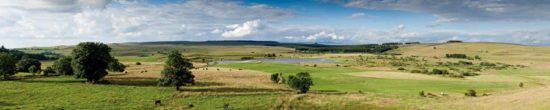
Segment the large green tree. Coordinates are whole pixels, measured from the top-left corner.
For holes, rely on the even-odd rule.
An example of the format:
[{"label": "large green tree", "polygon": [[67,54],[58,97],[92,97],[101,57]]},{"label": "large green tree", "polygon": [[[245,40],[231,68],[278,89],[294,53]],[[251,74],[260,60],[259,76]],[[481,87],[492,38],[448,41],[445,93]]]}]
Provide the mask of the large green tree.
[{"label": "large green tree", "polygon": [[169,53],[167,61],[165,63],[164,68],[161,73],[162,73],[162,77],[163,78],[159,79],[159,84],[163,86],[167,86],[172,85],[176,86],[176,89],[179,90],[180,86],[190,83],[190,84],[194,84],[194,75],[190,72],[192,71],[189,70],[193,68],[193,64],[189,62],[189,60],[182,58],[182,56],[180,52],[176,50],[174,50]]},{"label": "large green tree", "polygon": [[41,70],[41,62],[35,59],[30,58],[26,57],[22,59],[16,64],[17,71],[18,70],[20,72],[30,72],[29,69],[30,67],[35,66],[37,70]]},{"label": "large green tree", "polygon": [[0,52],[0,75],[3,76],[4,79],[8,79],[9,77],[10,76],[15,74],[16,72],[16,64],[17,60],[11,55],[7,53]]},{"label": "large green tree", "polygon": [[96,83],[109,73],[106,71],[108,64],[114,58],[110,54],[111,48],[107,45],[102,43],[90,42],[84,42],[78,44],[72,52],[71,54],[72,58],[72,62],[71,62],[73,70],[77,78],[83,78],[87,79],[88,83],[92,83],[92,84]]},{"label": "large green tree", "polygon": [[299,92],[302,93],[307,93],[312,85],[313,85],[313,82],[311,77],[309,73],[305,72],[301,72],[293,76],[294,75],[289,76],[287,84],[293,89],[301,91]]},{"label": "large green tree", "polygon": [[53,71],[55,71],[55,73],[62,75],[72,75],[74,74],[73,69],[71,66],[71,64],[72,58],[70,57],[63,57],[59,59],[54,62],[52,66]]}]

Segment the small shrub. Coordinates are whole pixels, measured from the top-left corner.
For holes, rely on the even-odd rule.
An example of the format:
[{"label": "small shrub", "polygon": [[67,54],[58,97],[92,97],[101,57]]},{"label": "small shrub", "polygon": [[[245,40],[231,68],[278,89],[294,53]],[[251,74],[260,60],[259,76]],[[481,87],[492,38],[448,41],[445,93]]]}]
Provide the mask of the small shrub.
[{"label": "small shrub", "polygon": [[293,89],[301,91],[299,92],[301,93],[306,93],[308,92],[310,88],[313,84],[312,78],[311,78],[309,73],[307,72],[301,72],[295,75],[292,75],[290,77],[289,75],[287,84]]},{"label": "small shrub", "polygon": [[106,68],[110,71],[117,72],[121,72],[125,71],[126,66],[118,61],[117,59],[112,59],[114,60],[108,63],[108,68]]},{"label": "small shrub", "polygon": [[465,65],[472,65],[473,63],[472,62],[464,61],[459,61],[460,64]]},{"label": "small shrub", "polygon": [[55,72],[52,67],[47,67],[47,68],[42,71],[42,72],[44,76],[48,76],[54,74]]},{"label": "small shrub", "polygon": [[476,96],[476,91],[472,89],[468,90],[465,94],[465,96],[476,97],[477,95]]},{"label": "small shrub", "polygon": [[426,95],[424,91],[420,91],[419,94],[421,97],[426,97]]},{"label": "small shrub", "polygon": [[403,71],[406,69],[402,67],[399,67],[398,70]]},{"label": "small shrub", "polygon": [[481,57],[477,55],[476,55],[474,59],[479,60],[481,60]]},{"label": "small shrub", "polygon": [[454,73],[456,74],[452,74],[448,75],[451,77],[458,78],[464,78],[464,76],[465,75],[459,74]]},{"label": "small shrub", "polygon": [[447,41],[447,43],[462,43],[464,41],[458,40],[451,40]]},{"label": "small shrub", "polygon": [[524,85],[523,82],[520,82],[519,87],[523,88]]},{"label": "small shrub", "polygon": [[28,71],[34,75],[35,75],[35,74],[40,72],[40,68],[37,67],[33,65],[27,69],[29,70]]},{"label": "small shrub", "polygon": [[420,70],[412,70],[409,72],[414,73],[422,73],[422,71]]},{"label": "small shrub", "polygon": [[141,65],[141,62],[136,62],[136,65]]},{"label": "small shrub", "polygon": [[447,70],[433,69],[432,72],[432,74],[444,75],[449,74],[448,70]]},{"label": "small shrub", "polygon": [[480,65],[482,66],[493,67],[497,65],[494,63],[485,62],[481,62]]},{"label": "small shrub", "polygon": [[461,74],[464,76],[476,76],[480,74],[473,72],[472,72],[462,72]]},{"label": "small shrub", "polygon": [[254,59],[254,57],[241,57],[241,60],[250,60]]},{"label": "small shrub", "polygon": [[457,58],[464,59],[468,58],[467,55],[463,54],[446,54],[446,57],[449,58]]},{"label": "small shrub", "polygon": [[271,75],[271,78],[270,78],[273,83],[279,83],[281,80],[280,75],[281,77],[282,73],[275,73]]}]

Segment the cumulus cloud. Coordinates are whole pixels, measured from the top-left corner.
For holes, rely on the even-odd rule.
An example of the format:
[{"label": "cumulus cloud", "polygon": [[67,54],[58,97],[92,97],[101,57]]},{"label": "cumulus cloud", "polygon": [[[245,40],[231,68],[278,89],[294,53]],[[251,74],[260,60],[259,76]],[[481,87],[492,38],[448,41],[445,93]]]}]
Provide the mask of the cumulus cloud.
[{"label": "cumulus cloud", "polygon": [[[294,16],[292,11],[263,4],[250,4],[234,1],[204,0],[193,0],[177,2],[166,4],[154,4],[141,0],[0,0],[0,39],[0,43],[9,47],[42,46],[73,44],[84,41],[96,41],[109,43],[169,40],[219,40],[230,39],[269,40],[288,42],[329,42],[349,44],[415,41],[428,42],[438,42],[453,39],[469,41],[494,41],[527,44],[550,45],[550,30],[510,30],[483,32],[441,31],[434,28],[420,32],[412,32],[406,24],[396,25],[388,29],[378,30],[367,27],[349,28],[318,25],[290,24],[285,24],[285,20]],[[338,2],[349,7],[398,10],[431,13],[438,17],[438,22],[453,22],[499,20],[521,21],[548,20],[550,13],[545,6],[549,4],[544,1],[527,0],[523,1],[495,0],[476,1],[472,0],[463,1],[447,0],[432,2],[428,0],[343,0]],[[355,13],[348,16],[349,18],[366,17],[367,13]],[[539,5],[525,6],[537,1]]]},{"label": "cumulus cloud", "polygon": [[111,1],[109,0],[0,0],[0,7],[3,9],[16,10],[37,11],[61,12],[75,12],[80,11],[84,9],[100,9],[105,8],[105,6]]},{"label": "cumulus cloud", "polygon": [[230,29],[221,34],[221,36],[230,38],[239,37],[243,37],[251,34],[258,30],[260,28],[261,28],[260,20],[253,20],[251,21],[247,21],[242,24],[235,24],[226,26],[227,29]]},{"label": "cumulus cloud", "polygon": [[539,21],[543,20],[546,21],[550,20],[550,9],[550,1],[546,0],[434,0],[362,0],[337,0],[339,1],[325,0],[327,1],[339,3],[348,7],[354,7],[374,9],[382,9],[397,10],[415,12],[421,12],[434,14],[438,18],[437,22],[452,22],[475,21]]},{"label": "cumulus cloud", "polygon": [[[318,30],[318,32],[314,33],[313,33],[306,31],[299,34],[304,34],[300,36],[286,36],[283,38],[287,41],[300,42],[308,42],[327,43],[332,43],[341,42],[344,40],[346,40],[346,37],[341,35],[336,34],[338,33],[327,31],[329,30]],[[296,34],[298,33],[293,33]],[[312,34],[307,34],[310,33]]]},{"label": "cumulus cloud", "polygon": [[[84,41],[97,41],[109,43],[114,42],[128,42],[147,41],[170,40],[205,40],[220,39],[222,30],[214,31],[216,29],[223,29],[230,24],[236,24],[245,22],[249,20],[260,19],[264,22],[274,22],[294,16],[291,11],[263,4],[244,4],[240,2],[208,0],[193,0],[169,3],[165,4],[152,4],[147,1],[135,0],[47,0],[0,0],[0,44],[13,45],[13,47],[30,46],[30,45],[23,45],[23,42],[31,44],[34,46],[47,46],[65,44],[73,44]],[[242,24],[244,27],[228,30],[226,35],[235,37],[247,35],[254,32],[246,30],[252,28],[256,29],[260,20]],[[40,41],[46,41],[43,43],[35,43]]]},{"label": "cumulus cloud", "polygon": [[349,14],[348,18],[358,18],[367,16],[367,14],[363,13],[354,13],[350,15]]}]

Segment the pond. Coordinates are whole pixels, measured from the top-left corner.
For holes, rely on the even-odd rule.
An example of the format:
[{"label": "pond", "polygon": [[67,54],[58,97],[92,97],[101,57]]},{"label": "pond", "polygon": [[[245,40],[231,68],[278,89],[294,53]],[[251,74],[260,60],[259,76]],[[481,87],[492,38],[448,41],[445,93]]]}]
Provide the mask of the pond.
[{"label": "pond", "polygon": [[322,58],[262,58],[264,59],[260,59],[242,60],[228,60],[211,62],[209,63],[222,64],[241,63],[260,62],[265,62],[284,63],[291,64],[310,63],[333,63],[334,61],[330,59]]}]

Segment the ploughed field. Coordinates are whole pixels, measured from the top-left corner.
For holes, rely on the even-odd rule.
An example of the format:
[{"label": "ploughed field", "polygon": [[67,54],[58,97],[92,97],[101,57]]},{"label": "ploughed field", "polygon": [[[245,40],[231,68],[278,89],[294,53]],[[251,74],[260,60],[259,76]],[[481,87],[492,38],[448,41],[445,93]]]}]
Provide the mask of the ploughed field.
[{"label": "ploughed field", "polygon": [[[300,53],[291,48],[270,46],[246,45],[221,46],[154,44],[148,45],[126,44],[111,44],[115,56],[127,66],[126,72],[112,72],[104,79],[109,83],[92,85],[81,79],[76,79],[72,76],[33,76],[28,73],[18,73],[19,80],[0,80],[0,109],[195,109],[199,110],[208,109],[321,109],[331,110],[338,109],[478,109],[550,109],[550,91],[548,87],[550,76],[550,47],[528,46],[494,43],[448,43],[444,44],[422,44],[404,45],[383,54],[345,53]],[[185,57],[192,60],[196,68],[192,70],[197,84],[183,87],[183,91],[176,91],[174,87],[157,87],[157,80],[163,67],[166,56],[161,52],[171,48],[181,49]],[[314,84],[308,94],[298,94],[284,84],[271,83],[270,77],[272,73],[281,73],[285,76],[292,75],[301,72],[310,72]],[[266,54],[276,53],[278,58],[304,58],[331,59],[326,62],[312,62],[296,63],[272,62],[264,60],[247,62],[206,64],[213,61],[239,60],[244,57],[253,57],[260,60]],[[22,50],[28,52],[34,52],[45,50],[66,54],[70,52],[71,46]],[[446,54],[465,54],[470,58],[448,58]],[[476,90],[477,97],[464,96],[468,90]],[[43,68],[51,65],[51,61],[43,61]],[[155,100],[163,101],[161,106],[155,105]],[[421,96],[419,92],[424,92],[425,96]],[[142,65],[135,65],[138,61]]]}]

